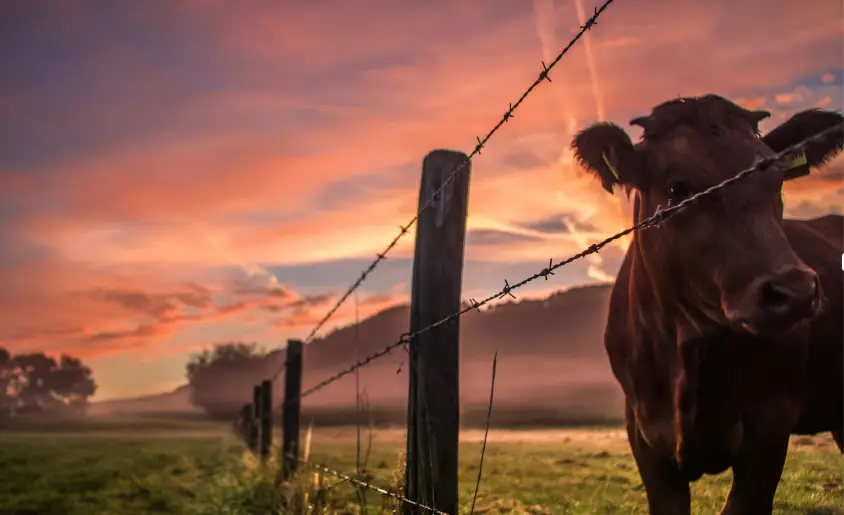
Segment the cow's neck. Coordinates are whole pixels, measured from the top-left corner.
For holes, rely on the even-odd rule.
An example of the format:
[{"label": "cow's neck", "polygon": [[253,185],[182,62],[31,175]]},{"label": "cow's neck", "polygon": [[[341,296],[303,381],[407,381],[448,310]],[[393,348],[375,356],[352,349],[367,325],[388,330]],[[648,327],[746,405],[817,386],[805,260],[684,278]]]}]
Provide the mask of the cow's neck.
[{"label": "cow's neck", "polygon": [[[645,246],[642,233],[636,233],[632,244],[633,260],[631,274],[631,287],[638,301],[630,304],[630,316],[642,339],[641,343],[651,347],[651,356],[660,356],[664,361],[665,381],[670,387],[675,458],[682,463],[689,441],[693,438],[695,421],[697,413],[697,393],[701,365],[706,348],[705,338],[701,338],[699,321],[702,314],[696,313],[691,299],[683,298],[682,289],[676,287],[683,279],[663,263],[655,263],[644,250]],[[638,194],[634,201],[635,224],[642,218]]]}]

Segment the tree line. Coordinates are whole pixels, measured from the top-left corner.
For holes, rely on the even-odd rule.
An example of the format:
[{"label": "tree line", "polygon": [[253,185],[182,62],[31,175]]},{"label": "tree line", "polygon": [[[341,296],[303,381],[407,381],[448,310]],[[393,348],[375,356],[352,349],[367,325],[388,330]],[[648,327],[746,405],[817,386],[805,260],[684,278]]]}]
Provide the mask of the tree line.
[{"label": "tree line", "polygon": [[[15,355],[0,346],[0,419],[36,413],[55,413],[84,414],[97,388],[91,369],[78,358],[65,354],[55,358],[42,353],[24,353]],[[258,348],[256,343],[228,342],[214,345],[210,350],[206,350],[192,356],[186,366],[186,374],[190,388],[190,400],[193,405],[202,409],[212,418],[230,419],[235,416],[244,403],[250,401],[255,380],[268,365],[267,352]]]},{"label": "tree line", "polygon": [[251,401],[252,389],[257,379],[268,366],[266,351],[258,348],[256,343],[234,342],[215,344],[212,349],[193,355],[186,366],[186,374],[190,387],[190,400],[193,405],[204,410],[209,417],[229,420],[235,417],[244,403]]},{"label": "tree line", "polygon": [[83,364],[79,358],[64,354],[57,359],[42,353],[27,353],[14,355],[4,348],[0,346],[0,419],[32,413],[53,412],[84,414],[90,398],[97,391],[97,384],[93,378],[91,369]]}]

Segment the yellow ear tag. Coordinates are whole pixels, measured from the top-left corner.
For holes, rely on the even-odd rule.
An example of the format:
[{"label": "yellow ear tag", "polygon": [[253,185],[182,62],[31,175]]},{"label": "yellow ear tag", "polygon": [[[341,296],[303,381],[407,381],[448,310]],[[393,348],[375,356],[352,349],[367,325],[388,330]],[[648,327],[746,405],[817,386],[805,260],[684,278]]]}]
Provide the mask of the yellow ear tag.
[{"label": "yellow ear tag", "polygon": [[620,178],[618,173],[616,169],[609,161],[606,155],[602,151],[602,158],[604,162],[613,175],[615,176],[616,180],[620,182]]},{"label": "yellow ear tag", "polygon": [[794,157],[789,163],[789,169],[797,168],[803,166],[807,164],[807,159],[805,153],[801,153]]}]

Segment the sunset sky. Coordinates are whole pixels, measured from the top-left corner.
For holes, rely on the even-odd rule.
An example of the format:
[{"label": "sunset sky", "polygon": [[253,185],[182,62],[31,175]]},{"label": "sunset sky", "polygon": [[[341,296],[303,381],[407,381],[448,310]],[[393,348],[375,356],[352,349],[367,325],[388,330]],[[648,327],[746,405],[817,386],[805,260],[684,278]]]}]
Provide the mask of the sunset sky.
[{"label": "sunset sky", "polygon": [[[122,2],[8,0],[0,8],[0,345],[14,351],[69,352],[91,364],[100,387],[96,400],[158,392],[183,384],[187,356],[216,342],[238,339],[276,348],[292,337],[303,337],[361,271],[415,213],[422,158],[435,147],[471,152],[477,136],[483,136],[562,48],[599,3],[591,0],[307,1],[138,0]],[[630,225],[627,201],[610,195],[572,164],[569,146],[574,131],[600,119],[626,122],[673,97],[718,93],[749,107],[773,111],[764,131],[808,106],[842,109],[844,49],[841,0],[672,0],[616,0],[587,34],[557,66],[473,162],[463,296],[481,298],[542,268]],[[359,291],[361,317],[408,298],[414,234],[408,234]],[[821,172],[787,186],[788,214],[802,218],[842,209],[842,159]],[[626,241],[592,259],[577,262],[518,293],[522,297],[613,277]],[[352,298],[333,321],[348,324],[355,310]]]}]

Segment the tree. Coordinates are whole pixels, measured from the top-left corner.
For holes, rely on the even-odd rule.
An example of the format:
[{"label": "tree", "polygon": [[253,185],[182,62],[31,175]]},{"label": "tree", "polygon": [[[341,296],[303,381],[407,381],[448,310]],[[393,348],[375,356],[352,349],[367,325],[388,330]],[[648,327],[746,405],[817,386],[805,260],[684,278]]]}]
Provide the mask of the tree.
[{"label": "tree", "polygon": [[0,420],[10,416],[16,404],[16,400],[13,394],[13,383],[15,376],[12,365],[12,355],[4,348],[0,347]]},{"label": "tree", "polygon": [[22,408],[28,411],[40,411],[48,407],[53,407],[52,397],[48,382],[49,376],[57,366],[56,360],[41,353],[31,353],[14,356],[12,361],[15,372],[15,380],[14,393],[19,405],[18,409]]},{"label": "tree", "polygon": [[48,387],[56,400],[65,405],[75,412],[84,413],[88,405],[88,399],[96,393],[97,386],[92,376],[92,370],[83,364],[80,359],[67,355],[61,355],[57,368],[53,369],[47,378]]},{"label": "tree", "polygon": [[237,415],[238,411],[243,404],[251,401],[252,389],[266,363],[266,352],[257,348],[256,343],[228,342],[214,345],[213,350],[206,350],[191,357],[186,367],[186,373],[191,389],[191,404],[203,409],[212,417],[229,419]]},{"label": "tree", "polygon": [[0,408],[7,413],[26,413],[46,411],[70,411],[83,414],[88,404],[88,399],[96,392],[97,386],[93,378],[91,369],[83,364],[80,359],[67,355],[61,355],[58,361],[54,358],[41,353],[29,353],[12,356],[6,349],[0,349]]}]

